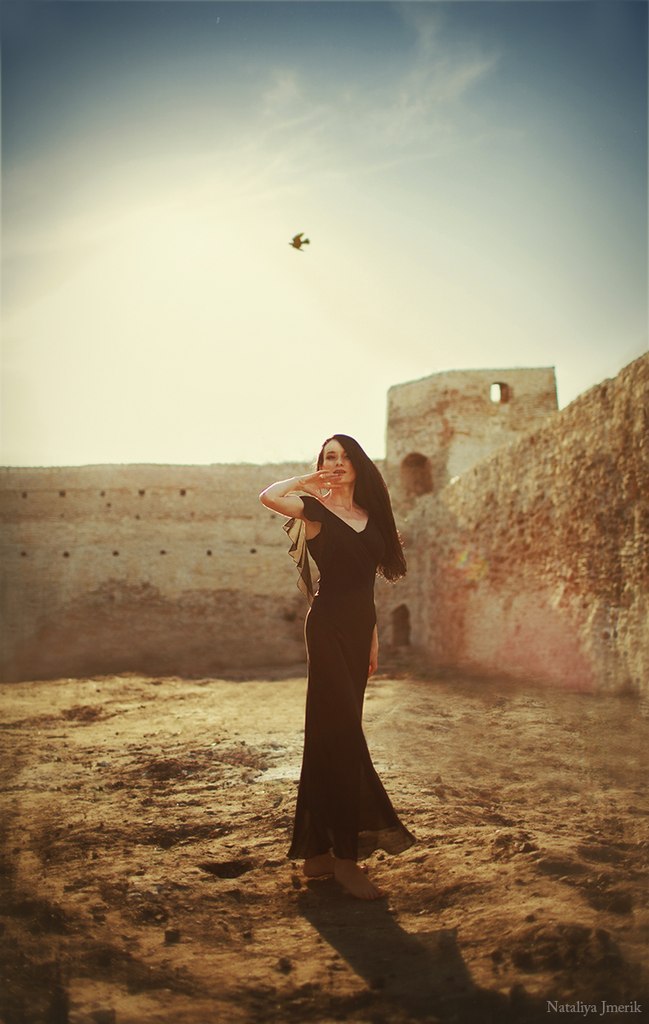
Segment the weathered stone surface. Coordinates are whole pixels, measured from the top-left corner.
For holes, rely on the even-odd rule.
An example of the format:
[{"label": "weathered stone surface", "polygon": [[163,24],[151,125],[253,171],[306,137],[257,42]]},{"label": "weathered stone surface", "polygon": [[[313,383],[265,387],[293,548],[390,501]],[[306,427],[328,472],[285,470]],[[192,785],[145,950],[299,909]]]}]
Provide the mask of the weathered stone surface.
[{"label": "weathered stone surface", "polygon": [[534,680],[584,690],[640,691],[646,689],[649,670],[649,414],[648,402],[649,355],[627,366],[618,376],[589,390],[563,410],[547,417],[541,426],[484,460],[436,494],[420,496],[404,515],[403,526],[409,545],[410,576],[390,590],[381,590],[384,619],[406,606],[411,616],[411,642],[425,649],[433,665]]},{"label": "weathered stone surface", "polygon": [[266,466],[99,466],[2,470],[0,492],[4,565],[2,678],[6,679],[47,678],[144,670],[152,673],[197,675],[300,662],[304,657],[303,627],[304,599],[295,587],[295,566],[285,553],[290,545],[280,518],[260,504],[256,495],[270,482],[306,471],[303,463]]},{"label": "weathered stone surface", "polygon": [[[649,478],[647,391],[649,359],[646,355],[558,412],[552,369],[451,371],[389,389],[386,473],[409,563],[409,576],[395,585],[378,582],[377,603],[383,651],[415,649],[434,665],[483,674],[500,674],[581,689],[642,690],[648,676]],[[0,470],[0,505],[4,562],[2,679],[8,680],[93,675],[130,671],[197,676],[299,664],[304,662],[303,622],[305,611],[281,518],[260,505],[256,495],[270,482],[305,472],[304,462],[275,465],[154,466],[134,465]]]},{"label": "weathered stone surface", "polygon": [[388,393],[388,407],[386,469],[390,488],[396,504],[407,505],[423,493],[437,493],[454,477],[464,473],[496,450],[510,443],[537,426],[557,408],[556,382],[553,368],[450,370],[392,387]]}]

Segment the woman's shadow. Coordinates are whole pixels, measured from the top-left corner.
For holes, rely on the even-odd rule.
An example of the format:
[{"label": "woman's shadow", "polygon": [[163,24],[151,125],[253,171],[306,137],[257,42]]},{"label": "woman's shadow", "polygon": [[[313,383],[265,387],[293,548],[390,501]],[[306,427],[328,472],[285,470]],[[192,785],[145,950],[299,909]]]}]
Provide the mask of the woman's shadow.
[{"label": "woman's shadow", "polygon": [[402,929],[384,900],[366,901],[356,900],[344,893],[332,879],[309,880],[298,897],[297,910],[368,986],[365,992],[345,998],[332,996],[332,1010],[360,1009],[361,1005],[373,1011],[371,1019],[378,1021],[428,1021],[437,1024],[529,1024],[540,1019],[540,1005],[523,992],[514,992],[511,996],[479,987],[473,981],[457,943],[456,929],[441,929],[410,934]]}]

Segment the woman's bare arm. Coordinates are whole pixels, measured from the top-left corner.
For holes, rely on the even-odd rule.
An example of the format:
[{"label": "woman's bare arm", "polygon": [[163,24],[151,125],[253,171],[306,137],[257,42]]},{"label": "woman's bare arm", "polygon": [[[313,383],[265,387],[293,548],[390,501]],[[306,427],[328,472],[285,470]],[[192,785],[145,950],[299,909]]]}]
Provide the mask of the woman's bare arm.
[{"label": "woman's bare arm", "polygon": [[304,484],[301,477],[294,477],[286,480],[275,482],[260,493],[259,499],[263,505],[283,515],[294,518],[302,518],[304,513],[304,505],[300,497],[294,492],[298,490],[304,490]]},{"label": "woman's bare arm", "polygon": [[376,671],[378,666],[378,652],[379,648],[378,637],[378,626],[375,624],[372,636],[370,652],[369,672],[369,676],[373,675]]},{"label": "woman's bare arm", "polygon": [[259,499],[265,506],[283,515],[295,518],[304,518],[304,505],[298,494],[291,493],[299,490],[310,494],[320,500],[321,496],[320,491],[331,487],[342,470],[331,469],[321,470],[274,483],[261,492]]}]

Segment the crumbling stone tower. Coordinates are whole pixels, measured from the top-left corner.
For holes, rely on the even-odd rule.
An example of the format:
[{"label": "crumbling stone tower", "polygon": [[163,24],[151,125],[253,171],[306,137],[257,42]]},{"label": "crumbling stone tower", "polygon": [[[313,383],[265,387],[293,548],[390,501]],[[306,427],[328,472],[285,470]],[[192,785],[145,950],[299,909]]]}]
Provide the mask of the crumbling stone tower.
[{"label": "crumbling stone tower", "polygon": [[[423,595],[427,593],[427,569],[431,524],[417,501],[425,496],[436,496],[453,480],[462,476],[490,455],[537,428],[557,407],[555,368],[550,368],[452,370],[394,386],[388,392],[386,459],[383,469],[391,494],[397,524],[405,545],[409,568],[408,576],[395,588],[379,586],[377,594],[380,616],[389,626],[386,639],[396,649],[424,643]],[[447,524],[443,522],[437,525],[444,532]]]},{"label": "crumbling stone tower", "polygon": [[385,471],[395,507],[405,513],[419,495],[438,492],[453,478],[461,475],[496,450],[516,440],[523,434],[539,426],[546,417],[558,408],[554,367],[534,368],[463,370],[446,371],[389,388],[388,396],[386,455]]}]

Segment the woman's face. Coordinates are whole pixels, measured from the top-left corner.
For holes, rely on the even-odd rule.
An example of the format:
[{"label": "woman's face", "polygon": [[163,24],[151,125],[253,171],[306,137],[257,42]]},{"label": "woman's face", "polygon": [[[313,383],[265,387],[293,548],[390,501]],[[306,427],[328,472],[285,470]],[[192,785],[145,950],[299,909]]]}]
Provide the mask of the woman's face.
[{"label": "woman's face", "polygon": [[340,443],[335,438],[326,443],[322,455],[322,468],[334,472],[336,479],[336,485],[345,484],[352,484],[356,479],[356,471],[349,457]]}]

